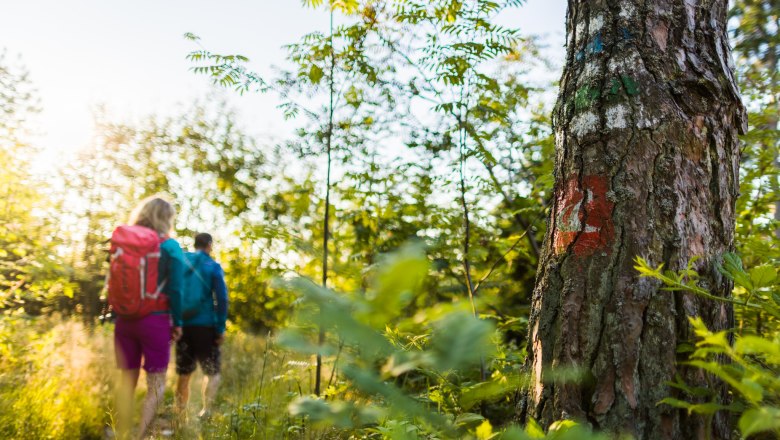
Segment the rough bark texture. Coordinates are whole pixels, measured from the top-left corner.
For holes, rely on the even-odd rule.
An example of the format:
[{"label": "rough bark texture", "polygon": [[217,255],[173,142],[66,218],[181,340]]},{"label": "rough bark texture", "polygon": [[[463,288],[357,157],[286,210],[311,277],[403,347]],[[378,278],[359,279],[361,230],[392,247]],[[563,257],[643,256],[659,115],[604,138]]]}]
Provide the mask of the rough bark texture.
[{"label": "rough bark texture", "polygon": [[[587,421],[598,429],[631,433],[638,439],[696,439],[712,428],[714,438],[729,438],[728,421],[720,415],[711,423],[658,403],[664,397],[676,395],[666,383],[679,374],[688,381],[703,383],[701,374],[677,365],[676,345],[692,339],[687,317],[700,315],[712,329],[724,329],[731,325],[731,310],[722,304],[661,290],[657,281],[639,278],[633,266],[636,255],[674,270],[684,268],[693,257],[701,257],[695,266],[702,276],[702,285],[719,295],[729,295],[731,284],[716,271],[715,262],[733,246],[735,200],[738,195],[738,134],[747,124],[733,74],[726,30],[727,0],[570,0],[567,18],[567,58],[553,120],[556,135],[555,198],[533,298],[530,323],[528,368],[534,380],[520,407],[521,418],[533,417],[545,424],[565,418]],[[543,381],[550,369],[574,365],[585,370],[589,379],[577,385]]]}]

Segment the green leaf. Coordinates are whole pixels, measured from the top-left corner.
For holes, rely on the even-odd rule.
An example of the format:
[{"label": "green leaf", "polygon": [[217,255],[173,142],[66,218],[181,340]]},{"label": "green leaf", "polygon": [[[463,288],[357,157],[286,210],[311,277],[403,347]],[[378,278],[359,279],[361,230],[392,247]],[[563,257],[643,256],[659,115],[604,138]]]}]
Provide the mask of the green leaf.
[{"label": "green leaf", "polygon": [[728,383],[730,386],[743,395],[743,397],[752,402],[760,402],[763,398],[763,389],[756,382],[739,380],[729,373],[728,369],[721,365],[715,362],[709,362],[701,360],[691,360],[688,364],[706,371],[717,376]]},{"label": "green leaf", "polygon": [[387,323],[401,314],[408,303],[422,286],[424,279],[428,272],[429,265],[422,248],[416,245],[407,245],[400,250],[384,257],[372,282],[372,288],[365,294],[370,307],[360,314],[360,318],[376,328],[384,328]]},{"label": "green leaf", "polygon": [[287,283],[288,288],[301,293],[304,303],[316,304],[318,310],[301,309],[298,318],[301,323],[306,324],[316,323],[326,330],[333,330],[337,332],[345,344],[360,347],[364,356],[378,358],[391,353],[393,349],[390,343],[382,333],[357,320],[354,315],[354,308],[356,304],[350,302],[345,298],[336,294],[332,291],[315,284],[307,279],[300,277],[292,280]]},{"label": "green leaf", "polygon": [[747,410],[740,418],[738,424],[742,436],[747,437],[757,433],[780,430],[780,408],[774,407],[761,407]]},{"label": "green leaf", "polygon": [[307,416],[314,422],[335,426],[339,428],[352,428],[375,423],[384,415],[385,412],[373,406],[357,406],[350,402],[338,401],[326,402],[318,398],[306,397],[301,397],[289,403],[288,410],[292,416]]},{"label": "green leaf", "polygon": [[282,329],[276,338],[276,342],[280,345],[295,352],[306,354],[314,354],[319,353],[325,356],[327,356],[335,354],[335,349],[329,345],[324,345],[320,346],[314,343],[299,330],[295,329]]},{"label": "green leaf", "polygon": [[475,434],[478,440],[486,440],[493,439],[494,435],[492,426],[488,420],[484,420],[475,430]]},{"label": "green leaf", "polygon": [[750,279],[755,289],[759,289],[765,287],[771,286],[777,278],[777,274],[776,270],[773,266],[769,265],[763,265],[752,268],[750,271]]},{"label": "green leaf", "polygon": [[530,438],[545,438],[545,432],[537,422],[532,418],[530,418],[525,428],[525,432],[527,433]]},{"label": "green leaf", "polygon": [[504,440],[529,440],[533,437],[529,437],[529,435],[521,429],[515,426],[511,426],[504,431],[500,434],[499,439]]},{"label": "green leaf", "polygon": [[476,318],[467,312],[463,311],[450,314],[436,323],[434,332],[431,339],[432,365],[441,371],[455,370],[467,366],[475,365],[492,353],[495,349],[491,337],[494,329],[490,323]]},{"label": "green leaf", "polygon": [[413,417],[418,417],[426,420],[426,422],[443,430],[449,430],[450,426],[447,421],[441,414],[430,411],[415,400],[408,396],[399,388],[392,383],[385,382],[372,372],[366,370],[353,365],[344,365],[343,370],[346,377],[350,379],[355,387],[359,390],[368,394],[380,396],[388,403],[391,411]]},{"label": "green leaf", "polygon": [[455,418],[455,425],[462,427],[472,427],[476,426],[485,419],[482,415],[474,413],[464,413]]},{"label": "green leaf", "polygon": [[593,434],[589,428],[583,426],[572,420],[561,420],[555,422],[550,426],[548,438],[552,440],[607,440],[608,437],[598,434]]},{"label": "green leaf", "polygon": [[472,386],[465,388],[461,394],[460,403],[461,407],[467,410],[471,408],[479,402],[497,399],[519,388],[521,381],[521,376],[518,374],[513,374],[508,377],[503,375],[486,382],[482,382]]},{"label": "green leaf", "polygon": [[727,253],[723,255],[723,264],[719,268],[722,273],[734,281],[736,285],[751,291],[754,289],[749,275],[744,271],[741,259],[735,253]]},{"label": "green leaf", "polygon": [[312,64],[309,70],[308,75],[308,76],[310,80],[313,84],[318,84],[322,78],[323,78],[324,74],[323,70],[318,66],[316,64]]},{"label": "green leaf", "polygon": [[661,400],[657,405],[665,404],[671,406],[675,408],[688,409],[693,405],[688,402],[674,398],[667,397]]},{"label": "green leaf", "polygon": [[739,338],[736,342],[734,347],[736,352],[740,354],[747,354],[764,355],[767,359],[776,364],[780,364],[780,345],[775,341],[757,336],[745,336]]},{"label": "green leaf", "polygon": [[691,386],[687,384],[683,381],[682,377],[677,374],[673,382],[666,382],[670,386],[679,389],[691,396],[698,397],[705,397],[713,395],[713,390],[709,388],[705,387],[697,387]]},{"label": "green leaf", "polygon": [[561,420],[555,422],[551,425],[549,430],[552,432],[559,431],[565,431],[574,427],[578,424],[572,420]]},{"label": "green leaf", "polygon": [[713,402],[706,402],[708,403],[692,404],[688,409],[688,413],[691,414],[712,415],[719,411],[729,409],[729,407]]}]

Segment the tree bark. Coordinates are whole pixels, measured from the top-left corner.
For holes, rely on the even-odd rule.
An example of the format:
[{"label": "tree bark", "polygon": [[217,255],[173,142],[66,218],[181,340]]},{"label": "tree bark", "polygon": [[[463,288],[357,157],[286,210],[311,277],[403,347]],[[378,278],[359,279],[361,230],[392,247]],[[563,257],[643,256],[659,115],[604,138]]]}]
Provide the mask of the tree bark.
[{"label": "tree bark", "polygon": [[[602,430],[632,434],[638,439],[696,439],[711,431],[713,438],[729,438],[728,418],[718,414],[712,422],[657,403],[676,392],[666,384],[678,375],[695,384],[707,384],[702,374],[677,364],[676,346],[693,339],[687,317],[700,316],[714,330],[731,327],[731,308],[685,294],[664,292],[657,281],[639,278],[633,266],[637,255],[673,270],[683,269],[695,257],[701,258],[694,265],[701,275],[701,285],[719,295],[729,295],[732,286],[715,268],[722,254],[734,249],[735,200],[738,195],[739,133],[745,130],[746,119],[734,78],[726,29],[727,0],[569,0],[567,19],[567,57],[553,119],[556,141],[555,194],[532,302],[527,367],[533,380],[519,407],[521,419],[533,418],[545,425],[559,419],[578,419]],[[581,367],[586,379],[576,384],[546,379],[551,371],[563,367]],[[726,392],[718,384],[715,392]]]}]

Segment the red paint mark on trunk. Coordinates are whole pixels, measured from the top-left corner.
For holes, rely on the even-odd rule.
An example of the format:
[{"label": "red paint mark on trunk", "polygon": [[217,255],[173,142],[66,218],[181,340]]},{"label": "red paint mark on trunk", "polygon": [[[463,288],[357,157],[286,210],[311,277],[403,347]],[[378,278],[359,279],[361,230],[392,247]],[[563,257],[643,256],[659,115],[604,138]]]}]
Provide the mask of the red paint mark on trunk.
[{"label": "red paint mark on trunk", "polygon": [[582,256],[590,255],[600,250],[606,250],[614,237],[614,228],[612,220],[612,212],[615,204],[607,198],[608,183],[605,176],[590,175],[582,178],[581,187],[577,176],[570,177],[559,191],[556,198],[556,210],[554,241],[555,254],[559,254],[566,251],[573,242],[572,249],[575,255]]}]

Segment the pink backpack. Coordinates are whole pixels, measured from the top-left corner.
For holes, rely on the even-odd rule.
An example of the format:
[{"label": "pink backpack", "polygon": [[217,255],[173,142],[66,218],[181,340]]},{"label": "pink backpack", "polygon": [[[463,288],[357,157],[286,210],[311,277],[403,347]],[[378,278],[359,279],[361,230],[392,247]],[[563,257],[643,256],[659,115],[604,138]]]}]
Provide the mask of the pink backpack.
[{"label": "pink backpack", "polygon": [[114,231],[111,238],[110,259],[110,267],[108,279],[108,302],[118,315],[127,318],[136,319],[144,317],[154,312],[168,310],[168,300],[167,295],[160,295],[165,282],[160,283],[158,288],[158,267],[160,256],[160,244],[168,238],[161,236],[154,230],[141,226],[122,225],[117,227]]}]

